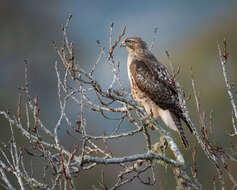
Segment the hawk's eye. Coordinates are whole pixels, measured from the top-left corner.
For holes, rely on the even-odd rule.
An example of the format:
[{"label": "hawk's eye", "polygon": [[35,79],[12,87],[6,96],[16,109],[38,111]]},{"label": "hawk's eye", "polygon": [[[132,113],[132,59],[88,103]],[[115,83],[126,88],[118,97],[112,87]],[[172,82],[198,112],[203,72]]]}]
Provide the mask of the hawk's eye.
[{"label": "hawk's eye", "polygon": [[128,39],[124,41],[126,42],[124,43],[131,43],[133,41]]}]

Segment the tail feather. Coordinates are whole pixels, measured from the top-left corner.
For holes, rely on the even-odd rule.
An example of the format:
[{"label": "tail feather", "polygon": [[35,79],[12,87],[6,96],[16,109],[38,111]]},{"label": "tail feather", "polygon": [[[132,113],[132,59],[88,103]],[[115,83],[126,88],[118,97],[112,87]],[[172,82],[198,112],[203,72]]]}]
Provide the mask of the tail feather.
[{"label": "tail feather", "polygon": [[192,134],[193,132],[192,125],[182,113],[181,119],[182,117],[182,119],[185,123],[189,129]]},{"label": "tail feather", "polygon": [[190,147],[189,146],[189,142],[187,140],[185,135],[183,133],[182,135],[180,131],[180,136],[185,147],[186,148]]},{"label": "tail feather", "polygon": [[179,113],[178,115],[177,113],[167,109],[168,110],[165,110],[159,109],[159,114],[162,119],[167,126],[173,130],[177,131],[178,132],[185,147],[186,149],[189,145],[188,141],[187,139],[183,127],[182,129],[181,119],[185,120],[184,121],[187,125],[188,126],[190,131],[192,132],[192,129],[188,122],[188,121],[183,119],[184,116],[182,118]]},{"label": "tail feather", "polygon": [[184,114],[184,113],[181,107],[179,106],[174,110],[173,111],[175,115],[176,115],[183,120],[189,129],[192,134],[193,132],[192,123],[189,121],[188,120]]},{"label": "tail feather", "polygon": [[[187,139],[183,128],[181,122],[181,118],[175,114],[171,112],[171,115],[174,121],[177,128],[182,141],[186,149],[187,147],[188,149],[189,145],[188,140]],[[189,129],[191,129],[190,127]]]}]

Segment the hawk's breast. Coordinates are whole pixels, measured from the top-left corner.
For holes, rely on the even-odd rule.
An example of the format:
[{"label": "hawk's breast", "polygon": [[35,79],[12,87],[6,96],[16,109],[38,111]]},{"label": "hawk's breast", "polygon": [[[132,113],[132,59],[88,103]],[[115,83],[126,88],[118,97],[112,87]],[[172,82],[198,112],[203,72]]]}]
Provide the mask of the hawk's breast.
[{"label": "hawk's breast", "polygon": [[130,70],[130,62],[131,64],[129,57],[128,59],[128,75],[130,83],[132,95],[134,99],[139,105],[144,107],[148,115],[153,115],[151,116],[158,117],[159,115],[159,107],[155,102],[151,100],[147,94],[139,88],[134,79]]}]

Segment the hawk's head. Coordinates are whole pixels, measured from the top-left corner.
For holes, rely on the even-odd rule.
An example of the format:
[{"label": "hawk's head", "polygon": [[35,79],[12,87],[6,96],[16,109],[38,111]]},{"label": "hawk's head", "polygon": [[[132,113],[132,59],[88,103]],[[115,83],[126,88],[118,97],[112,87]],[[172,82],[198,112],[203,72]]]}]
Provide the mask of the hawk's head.
[{"label": "hawk's head", "polygon": [[147,48],[146,46],[146,42],[144,41],[139,37],[129,37],[125,39],[122,43],[123,46],[127,48],[128,51],[133,51],[141,49],[145,49]]}]

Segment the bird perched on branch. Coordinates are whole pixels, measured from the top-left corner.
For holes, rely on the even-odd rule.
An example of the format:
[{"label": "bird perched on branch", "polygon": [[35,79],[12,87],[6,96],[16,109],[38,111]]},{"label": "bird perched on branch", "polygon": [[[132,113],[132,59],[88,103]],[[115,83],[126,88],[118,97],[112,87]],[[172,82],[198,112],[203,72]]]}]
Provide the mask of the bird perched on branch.
[{"label": "bird perched on branch", "polygon": [[122,42],[122,46],[126,47],[128,51],[128,57],[127,61],[129,81],[130,81],[131,89],[134,100],[139,104],[144,107],[148,115],[157,118],[159,115],[161,118],[168,127],[174,130],[179,132],[180,136],[185,147],[189,145],[187,140],[183,129],[181,123],[181,119],[185,122],[191,132],[192,132],[192,128],[187,120],[181,107],[179,101],[177,88],[174,79],[165,66],[159,62],[153,54],[147,48],[146,42],[144,42],[141,38],[137,37],[128,37]]}]

